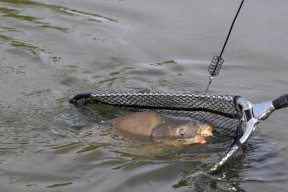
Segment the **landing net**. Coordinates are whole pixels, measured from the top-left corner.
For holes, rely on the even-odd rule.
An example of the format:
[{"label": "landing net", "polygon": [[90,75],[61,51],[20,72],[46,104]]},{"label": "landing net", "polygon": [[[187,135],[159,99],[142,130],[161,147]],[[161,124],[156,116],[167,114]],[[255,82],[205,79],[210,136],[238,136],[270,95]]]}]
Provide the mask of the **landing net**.
[{"label": "landing net", "polygon": [[236,103],[237,96],[231,96],[227,95],[221,96],[210,95],[194,94],[161,93],[89,93],[77,95],[69,101],[74,104],[79,104],[86,105],[90,103],[98,103],[111,105],[116,107],[125,108],[128,110],[139,111],[148,110],[157,112],[166,115],[182,118],[189,118],[211,124],[217,132],[222,135],[235,137],[239,136],[239,128],[241,124],[242,113],[240,108]]}]

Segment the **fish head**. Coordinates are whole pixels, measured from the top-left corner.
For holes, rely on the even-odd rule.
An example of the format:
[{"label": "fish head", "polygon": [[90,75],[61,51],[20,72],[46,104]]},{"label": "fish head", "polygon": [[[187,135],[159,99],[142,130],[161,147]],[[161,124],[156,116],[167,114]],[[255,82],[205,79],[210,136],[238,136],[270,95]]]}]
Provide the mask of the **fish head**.
[{"label": "fish head", "polygon": [[154,138],[162,138],[179,139],[192,138],[196,136],[197,134],[205,136],[210,136],[212,133],[212,127],[206,124],[203,125],[201,124],[189,121],[185,121],[180,123],[178,122],[169,123],[162,124],[153,129],[151,135]]}]

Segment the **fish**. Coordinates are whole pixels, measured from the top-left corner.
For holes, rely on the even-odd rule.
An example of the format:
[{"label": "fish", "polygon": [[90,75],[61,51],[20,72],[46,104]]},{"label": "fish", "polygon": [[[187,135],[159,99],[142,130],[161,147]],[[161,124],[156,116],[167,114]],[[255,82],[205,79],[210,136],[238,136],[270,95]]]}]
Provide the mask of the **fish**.
[{"label": "fish", "polygon": [[159,113],[148,111],[142,112],[135,112],[112,120],[112,126],[121,132],[125,134],[142,137],[145,137],[155,141],[161,141],[170,145],[177,146],[187,145],[197,143],[202,144],[206,143],[206,138],[213,135],[213,129],[212,125],[206,123],[202,123],[198,121],[189,119],[182,119],[174,117],[166,116]]}]

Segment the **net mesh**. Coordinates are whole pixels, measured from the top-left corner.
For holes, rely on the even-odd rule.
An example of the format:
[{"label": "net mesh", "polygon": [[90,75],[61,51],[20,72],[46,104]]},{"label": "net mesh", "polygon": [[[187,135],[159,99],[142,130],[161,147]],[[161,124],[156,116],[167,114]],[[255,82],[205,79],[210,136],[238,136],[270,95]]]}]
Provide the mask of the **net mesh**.
[{"label": "net mesh", "polygon": [[75,104],[81,101],[85,105],[89,103],[97,103],[106,104],[138,111],[146,110],[158,112],[162,114],[169,115],[177,117],[194,119],[203,122],[209,123],[214,126],[216,131],[223,135],[235,137],[239,136],[238,129],[241,124],[242,113],[236,102],[237,96],[232,96],[226,95],[222,96],[194,94],[163,93],[162,93],[89,93],[77,95],[69,101]]}]

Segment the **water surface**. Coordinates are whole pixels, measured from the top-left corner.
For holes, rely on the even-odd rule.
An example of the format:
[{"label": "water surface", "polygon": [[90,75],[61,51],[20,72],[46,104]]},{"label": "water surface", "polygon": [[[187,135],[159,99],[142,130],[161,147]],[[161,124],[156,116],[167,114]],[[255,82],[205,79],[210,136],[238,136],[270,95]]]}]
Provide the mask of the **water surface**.
[{"label": "water surface", "polygon": [[[205,161],[205,156],[192,156],[188,149],[156,157],[124,151],[132,143],[117,135],[103,133],[95,136],[95,140],[78,140],[82,132],[98,124],[98,120],[94,115],[93,110],[84,111],[69,104],[68,100],[78,93],[110,90],[117,91],[147,91],[203,93],[208,83],[208,66],[213,56],[219,54],[233,17],[240,3],[239,1],[185,0],[180,2],[171,0],[146,1],[118,0],[77,1],[49,0],[0,0],[0,108],[0,191],[159,191],[288,191],[287,146],[287,109],[275,112],[267,120],[263,121],[246,146],[244,156],[230,164],[217,176],[206,175],[196,176],[185,182],[178,182],[191,173],[197,175],[210,163]],[[225,61],[221,74],[213,81],[208,94],[223,94],[240,95],[254,103],[270,100],[287,93],[288,49],[287,1],[254,0],[245,2],[223,56]]]}]

